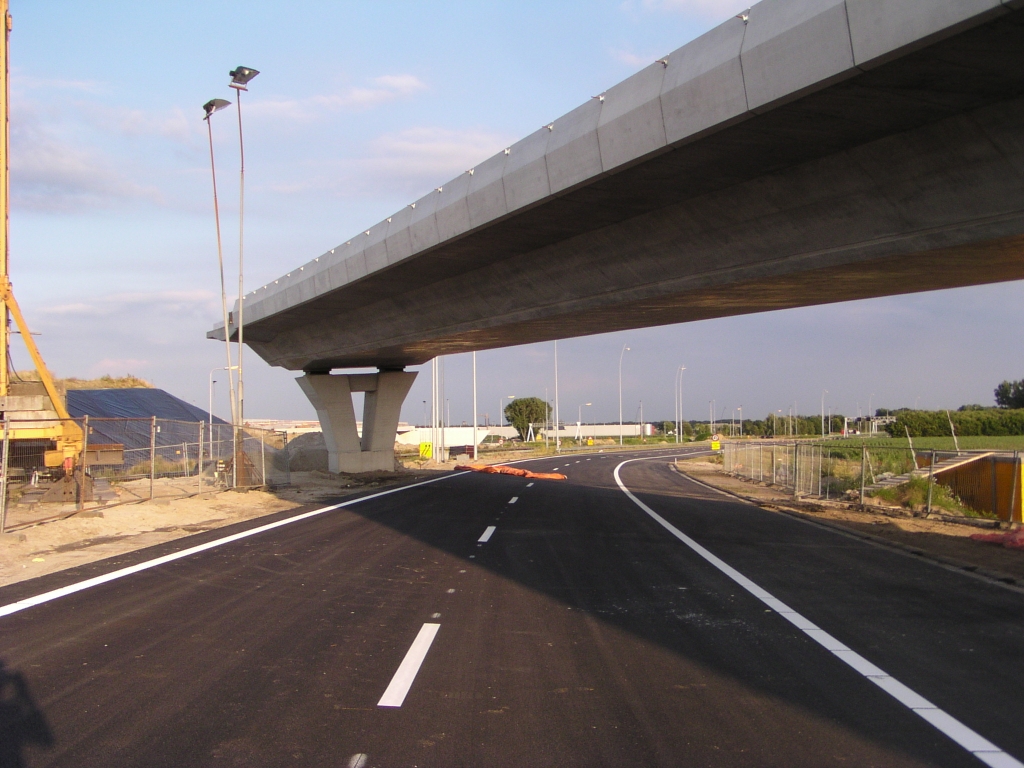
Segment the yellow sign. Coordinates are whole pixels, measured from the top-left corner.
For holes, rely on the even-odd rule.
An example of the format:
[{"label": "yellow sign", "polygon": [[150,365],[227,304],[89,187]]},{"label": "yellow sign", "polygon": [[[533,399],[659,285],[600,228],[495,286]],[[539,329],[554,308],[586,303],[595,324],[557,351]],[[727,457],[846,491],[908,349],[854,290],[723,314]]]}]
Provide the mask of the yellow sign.
[{"label": "yellow sign", "polygon": [[587,444],[588,446],[592,446],[594,445],[594,441],[593,438],[588,438],[587,440]]},{"label": "yellow sign", "polygon": [[423,442],[419,444],[419,457],[422,459],[428,459],[432,458],[432,443],[428,442]]},{"label": "yellow sign", "polygon": [[721,443],[718,441],[712,441],[711,445],[711,449],[715,451],[717,451],[721,449]]}]

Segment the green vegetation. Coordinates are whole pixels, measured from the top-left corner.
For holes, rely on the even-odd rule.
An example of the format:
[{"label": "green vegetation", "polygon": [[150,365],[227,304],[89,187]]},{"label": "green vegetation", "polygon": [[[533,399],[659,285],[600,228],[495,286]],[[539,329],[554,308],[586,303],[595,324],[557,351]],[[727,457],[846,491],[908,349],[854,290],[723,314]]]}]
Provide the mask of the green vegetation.
[{"label": "green vegetation", "polygon": [[912,438],[923,437],[951,437],[950,420],[955,428],[957,437],[976,436],[1017,436],[1024,435],[1024,409],[987,408],[980,410],[959,410],[947,413],[946,411],[921,411],[905,410],[897,412],[896,421],[886,426],[886,430],[890,436],[897,437],[905,436],[908,430]]},{"label": "green vegetation", "polygon": [[[119,377],[114,377],[107,375],[92,379],[81,379],[73,377],[62,379],[55,379],[54,382],[58,389],[67,390],[102,389],[147,388],[154,388],[151,383],[130,374]],[[13,378],[24,381],[39,381],[40,377],[34,369],[26,371],[18,371]]]},{"label": "green vegetation", "polygon": [[515,427],[521,439],[526,440],[530,424],[542,424],[547,422],[551,411],[550,406],[541,399],[536,397],[517,398],[509,403],[504,410],[505,417],[510,424]]},{"label": "green vegetation", "polygon": [[[875,491],[874,496],[913,510],[921,510],[927,508],[928,482],[926,478],[913,477],[908,482],[899,486]],[[996,518],[991,513],[985,512],[980,513],[962,504],[948,487],[935,483],[932,489],[932,511],[944,511],[971,517],[977,517]]]},{"label": "green vegetation", "polygon": [[1018,381],[1004,381],[999,384],[994,391],[995,401],[998,407],[1013,409],[1019,409],[1024,408],[1024,380]]}]

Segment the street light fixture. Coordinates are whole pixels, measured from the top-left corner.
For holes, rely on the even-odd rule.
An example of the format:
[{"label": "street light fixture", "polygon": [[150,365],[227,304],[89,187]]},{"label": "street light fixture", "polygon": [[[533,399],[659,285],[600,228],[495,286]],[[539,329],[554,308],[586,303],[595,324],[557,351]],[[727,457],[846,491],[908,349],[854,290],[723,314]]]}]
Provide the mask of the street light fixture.
[{"label": "street light fixture", "polygon": [[244,290],[244,147],[242,123],[241,92],[247,90],[247,84],[260,72],[254,69],[240,66],[228,73],[233,78],[228,87],[235,89],[238,101],[237,106],[239,133],[240,161],[240,196],[239,219],[239,275],[238,298],[238,401],[237,414],[239,427],[244,425],[244,382],[243,378]]},{"label": "street light fixture", "polygon": [[625,350],[630,352],[630,348],[624,344],[620,356],[618,372],[619,394],[619,432],[620,448],[623,444],[623,430],[622,407],[622,363]]}]

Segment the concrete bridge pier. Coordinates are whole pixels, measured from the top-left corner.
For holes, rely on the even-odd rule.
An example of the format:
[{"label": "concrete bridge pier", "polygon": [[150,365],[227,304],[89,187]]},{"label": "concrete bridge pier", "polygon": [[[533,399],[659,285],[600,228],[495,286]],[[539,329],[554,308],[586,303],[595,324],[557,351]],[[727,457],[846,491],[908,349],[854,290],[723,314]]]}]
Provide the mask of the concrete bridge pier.
[{"label": "concrete bridge pier", "polygon": [[[354,473],[374,471],[394,471],[396,467],[394,444],[402,405],[417,375],[413,372],[382,370],[375,374],[349,374],[307,373],[296,380],[316,410],[328,450],[328,469],[336,473]],[[352,396],[354,392],[365,392],[361,440],[358,434]]]}]

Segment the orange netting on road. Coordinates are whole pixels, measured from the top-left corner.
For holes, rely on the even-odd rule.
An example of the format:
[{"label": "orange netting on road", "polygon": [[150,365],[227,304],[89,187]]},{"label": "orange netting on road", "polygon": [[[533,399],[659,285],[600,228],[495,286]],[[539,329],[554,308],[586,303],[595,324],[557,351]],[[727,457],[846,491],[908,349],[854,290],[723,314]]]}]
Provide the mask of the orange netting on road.
[{"label": "orange netting on road", "polygon": [[982,534],[973,534],[969,537],[973,540],[1002,544],[1005,547],[1013,549],[1020,549],[1024,550],[1024,527],[1016,530],[1004,533]]},{"label": "orange netting on road", "polygon": [[565,475],[558,473],[539,473],[517,468],[501,465],[460,465],[455,467],[456,470],[464,470],[492,474],[503,474],[535,479],[563,480],[567,479]]}]

